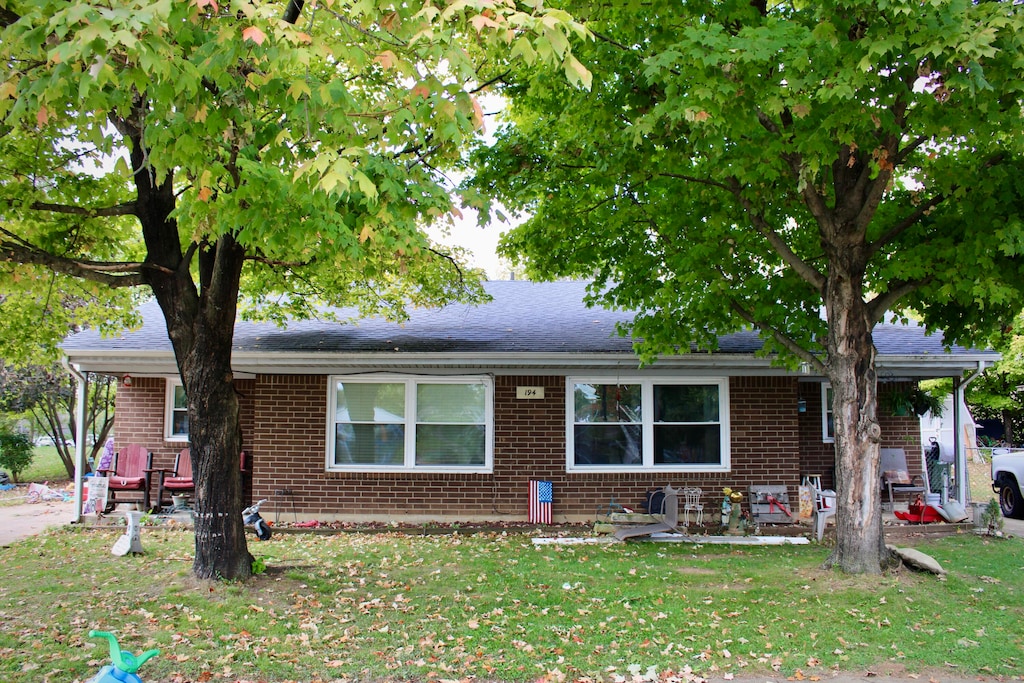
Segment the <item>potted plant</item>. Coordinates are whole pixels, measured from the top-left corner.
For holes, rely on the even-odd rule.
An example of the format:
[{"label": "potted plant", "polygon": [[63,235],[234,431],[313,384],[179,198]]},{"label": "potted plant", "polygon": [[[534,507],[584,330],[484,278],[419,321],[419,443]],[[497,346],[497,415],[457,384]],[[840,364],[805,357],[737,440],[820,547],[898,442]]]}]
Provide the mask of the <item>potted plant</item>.
[{"label": "potted plant", "polygon": [[943,408],[944,398],[932,394],[915,386],[908,390],[897,389],[890,392],[886,395],[886,403],[891,414],[895,416],[908,416],[913,415],[922,416],[930,411],[933,416],[941,416]]}]

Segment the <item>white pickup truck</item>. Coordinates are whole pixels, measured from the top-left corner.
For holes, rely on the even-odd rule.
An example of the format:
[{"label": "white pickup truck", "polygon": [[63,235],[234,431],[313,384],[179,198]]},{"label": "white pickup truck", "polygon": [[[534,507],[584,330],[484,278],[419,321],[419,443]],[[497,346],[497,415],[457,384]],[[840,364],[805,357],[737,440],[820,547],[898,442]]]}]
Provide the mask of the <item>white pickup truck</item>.
[{"label": "white pickup truck", "polygon": [[992,481],[992,489],[998,496],[1001,509],[1004,516],[1009,518],[1024,519],[1024,500],[1021,493],[1021,488],[1024,483],[1024,451],[993,454],[991,465]]}]

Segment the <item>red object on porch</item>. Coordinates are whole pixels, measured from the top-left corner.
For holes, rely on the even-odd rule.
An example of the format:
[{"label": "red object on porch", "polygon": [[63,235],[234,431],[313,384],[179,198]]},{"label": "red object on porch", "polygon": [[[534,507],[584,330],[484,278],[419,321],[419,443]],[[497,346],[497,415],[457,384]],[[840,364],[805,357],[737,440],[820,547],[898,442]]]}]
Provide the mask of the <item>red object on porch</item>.
[{"label": "red object on porch", "polygon": [[945,521],[936,509],[928,505],[910,504],[906,512],[894,509],[893,514],[900,519],[912,523],[932,523]]}]

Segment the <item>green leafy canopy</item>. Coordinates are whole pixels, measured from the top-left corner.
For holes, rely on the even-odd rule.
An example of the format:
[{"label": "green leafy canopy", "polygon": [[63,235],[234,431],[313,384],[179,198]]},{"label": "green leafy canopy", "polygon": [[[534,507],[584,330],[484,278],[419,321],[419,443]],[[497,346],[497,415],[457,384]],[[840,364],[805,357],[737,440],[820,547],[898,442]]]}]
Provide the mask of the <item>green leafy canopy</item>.
[{"label": "green leafy canopy", "polygon": [[451,185],[444,174],[483,123],[475,91],[500,68],[493,55],[515,53],[530,63],[558,65],[582,84],[589,75],[568,50],[569,38],[586,32],[562,11],[545,8],[541,2],[516,3],[505,0],[458,1],[446,4],[332,0],[307,4],[296,24],[283,20],[287,2],[132,0],[123,3],[30,0],[7,3],[1,14],[0,48],[6,68],[0,76],[1,237],[5,277],[27,279],[26,262],[116,287],[143,283],[155,236],[139,233],[138,174],[173,178],[176,199],[172,214],[185,263],[201,281],[194,255],[227,234],[245,247],[248,263],[243,282],[244,303],[269,315],[310,315],[315,303],[358,304],[366,311],[400,315],[402,304],[434,304],[452,297],[479,296],[457,254],[432,245],[422,228],[426,222],[452,220]]},{"label": "green leafy canopy", "polygon": [[822,353],[827,326],[820,313],[829,280],[850,263],[872,324],[888,311],[917,311],[932,328],[946,331],[946,341],[985,341],[1006,326],[1022,308],[1024,161],[1020,96],[1024,90],[1024,18],[1019,2],[880,2],[768,3],[737,1],[644,4],[623,0],[609,3],[565,2],[565,7],[597,36],[576,53],[595,74],[591,93],[575,92],[549,75],[522,72],[509,79],[510,122],[494,145],[477,152],[475,178],[466,193],[486,212],[494,200],[531,217],[504,240],[506,254],[523,258],[533,276],[593,276],[595,296],[610,304],[642,311],[632,331],[646,340],[646,353],[715,344],[715,335],[755,324],[768,341],[767,351],[784,351],[806,360]]}]

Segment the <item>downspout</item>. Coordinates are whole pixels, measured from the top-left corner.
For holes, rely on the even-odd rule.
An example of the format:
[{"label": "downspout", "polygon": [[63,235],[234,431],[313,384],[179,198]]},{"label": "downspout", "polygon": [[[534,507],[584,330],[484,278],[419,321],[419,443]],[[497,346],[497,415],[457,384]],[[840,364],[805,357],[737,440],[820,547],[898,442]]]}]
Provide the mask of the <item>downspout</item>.
[{"label": "downspout", "polygon": [[981,359],[978,363],[978,369],[966,379],[954,378],[954,393],[953,397],[954,427],[953,442],[956,461],[955,475],[956,479],[955,486],[957,493],[957,501],[966,508],[969,502],[969,491],[968,487],[966,446],[963,442],[962,435],[962,427],[961,402],[965,401],[965,390],[967,386],[983,374],[988,362]]},{"label": "downspout", "polygon": [[75,420],[76,424],[75,459],[74,498],[74,516],[71,523],[77,524],[81,522],[84,501],[83,499],[86,439],[86,410],[88,381],[86,376],[68,362],[67,356],[61,359],[63,367],[76,379],[77,399]]}]

